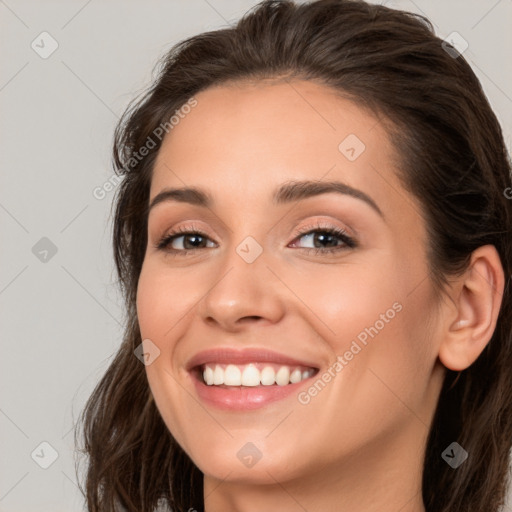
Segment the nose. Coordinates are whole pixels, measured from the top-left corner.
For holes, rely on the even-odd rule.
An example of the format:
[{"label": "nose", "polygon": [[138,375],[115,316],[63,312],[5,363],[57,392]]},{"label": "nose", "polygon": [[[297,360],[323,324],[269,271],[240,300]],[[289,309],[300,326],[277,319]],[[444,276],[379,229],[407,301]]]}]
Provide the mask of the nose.
[{"label": "nose", "polygon": [[224,270],[212,284],[199,305],[199,313],[205,322],[229,332],[235,332],[245,329],[254,324],[270,324],[278,322],[284,314],[284,298],[285,288],[279,281],[268,267],[264,253],[251,263],[246,262],[234,249],[225,263]]}]

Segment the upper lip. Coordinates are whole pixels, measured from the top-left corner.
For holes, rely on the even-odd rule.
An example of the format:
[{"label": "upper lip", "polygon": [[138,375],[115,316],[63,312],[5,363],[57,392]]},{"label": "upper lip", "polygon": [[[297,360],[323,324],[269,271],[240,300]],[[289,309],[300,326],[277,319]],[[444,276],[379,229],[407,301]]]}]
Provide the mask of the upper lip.
[{"label": "upper lip", "polygon": [[265,349],[257,348],[235,349],[227,347],[223,348],[219,348],[202,351],[191,357],[186,366],[189,371],[198,366],[209,363],[230,364],[245,364],[253,362],[266,362],[280,364],[290,366],[303,366],[318,369],[315,363],[287,356],[283,354]]}]

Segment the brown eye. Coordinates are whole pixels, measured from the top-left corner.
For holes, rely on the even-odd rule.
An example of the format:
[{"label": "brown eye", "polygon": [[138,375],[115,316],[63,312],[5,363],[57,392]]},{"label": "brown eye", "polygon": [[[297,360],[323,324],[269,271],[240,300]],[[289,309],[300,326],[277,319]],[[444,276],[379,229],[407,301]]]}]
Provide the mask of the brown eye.
[{"label": "brown eye", "polygon": [[[204,233],[196,231],[176,231],[170,233],[160,240],[157,246],[158,249],[173,252],[186,252],[204,248],[211,247],[208,243],[209,239]],[[177,242],[178,246],[182,245],[183,248],[172,246]]]},{"label": "brown eye", "polygon": [[[302,249],[314,251],[318,253],[327,253],[356,247],[355,241],[343,230],[333,226],[325,226],[317,225],[303,230],[295,235],[295,240],[305,239],[313,247],[301,247]],[[297,246],[295,242],[293,246]]]}]

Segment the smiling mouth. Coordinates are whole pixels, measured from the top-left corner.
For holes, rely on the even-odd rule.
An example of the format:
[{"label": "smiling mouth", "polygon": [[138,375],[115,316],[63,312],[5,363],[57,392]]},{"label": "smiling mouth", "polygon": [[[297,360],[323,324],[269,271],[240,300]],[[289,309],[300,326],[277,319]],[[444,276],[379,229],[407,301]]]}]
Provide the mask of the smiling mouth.
[{"label": "smiling mouth", "polygon": [[312,377],[318,373],[319,369],[317,368],[295,365],[288,365],[266,362],[254,362],[246,364],[233,364],[211,363],[203,364],[194,368],[193,372],[199,381],[208,386],[223,388],[246,387],[285,386],[299,383]]}]

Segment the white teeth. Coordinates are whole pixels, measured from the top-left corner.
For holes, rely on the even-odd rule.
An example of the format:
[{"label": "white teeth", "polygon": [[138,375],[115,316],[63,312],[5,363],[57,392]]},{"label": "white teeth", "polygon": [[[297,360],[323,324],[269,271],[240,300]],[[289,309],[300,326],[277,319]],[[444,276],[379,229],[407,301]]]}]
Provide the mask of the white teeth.
[{"label": "white teeth", "polygon": [[241,378],[241,385],[246,386],[256,386],[260,385],[260,373],[258,369],[252,364],[248,364],[244,369]]},{"label": "white teeth", "polygon": [[266,386],[269,385],[273,385],[275,382],[275,372],[273,368],[268,366],[267,366],[262,369],[260,377],[261,381],[261,384]]},{"label": "white teeth", "polygon": [[295,369],[290,375],[290,382],[292,383],[296,383],[301,381],[302,379],[302,374],[300,370],[301,369]]},{"label": "white teeth", "polygon": [[252,363],[244,365],[237,365],[231,364],[225,365],[215,364],[205,365],[203,371],[203,376],[204,382],[208,385],[242,386],[253,387],[261,385],[268,386],[276,384],[280,386],[297,383],[310,377],[314,374],[314,369],[291,368],[284,365],[275,365]]},{"label": "white teeth", "polygon": [[231,364],[226,367],[224,374],[224,384],[228,386],[241,386],[241,370],[236,366]]},{"label": "white teeth", "polygon": [[218,366],[216,366],[213,373],[213,382],[212,384],[216,385],[220,385],[224,384],[224,372],[222,368]]},{"label": "white teeth", "polygon": [[204,381],[207,383],[205,384],[212,385],[214,382],[214,372],[211,367],[207,366],[204,371],[203,373]]},{"label": "white teeth", "polygon": [[289,383],[290,373],[289,367],[283,366],[277,371],[276,376],[276,383],[281,386],[285,385]]}]

